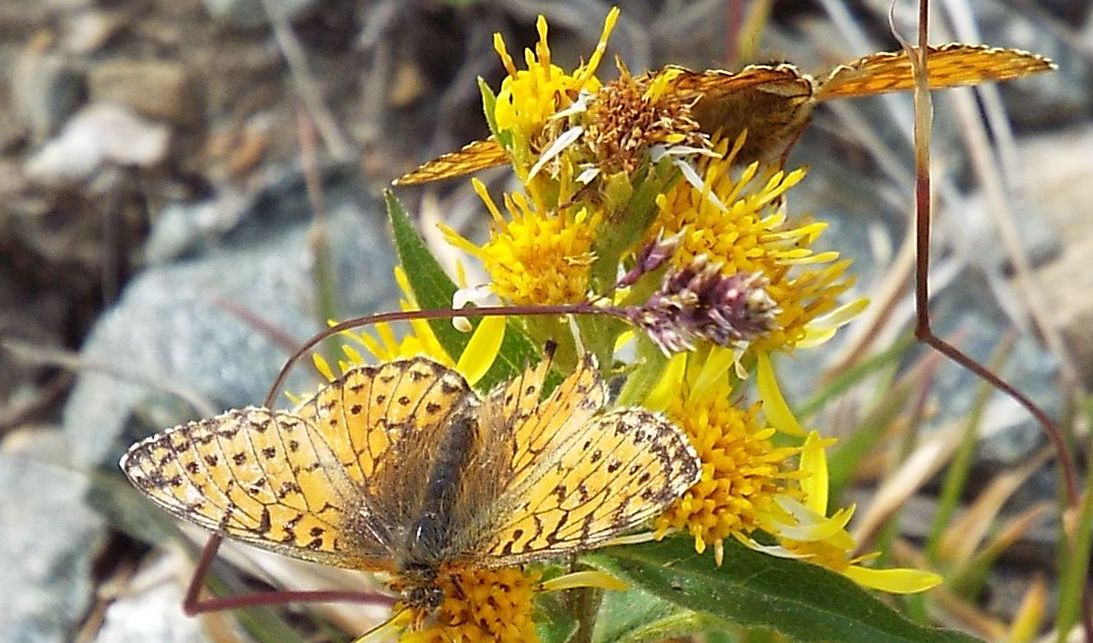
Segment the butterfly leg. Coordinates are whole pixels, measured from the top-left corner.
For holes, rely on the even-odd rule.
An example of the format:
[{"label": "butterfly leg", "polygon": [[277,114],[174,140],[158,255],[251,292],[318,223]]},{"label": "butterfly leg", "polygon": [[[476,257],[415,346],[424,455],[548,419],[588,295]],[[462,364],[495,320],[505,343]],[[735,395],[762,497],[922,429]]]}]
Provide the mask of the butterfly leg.
[{"label": "butterfly leg", "polygon": [[203,549],[183,601],[183,612],[189,616],[194,616],[198,614],[239,608],[307,602],[349,602],[393,606],[397,598],[378,594],[365,592],[312,590],[306,591],[284,591],[258,592],[227,597],[200,598],[206,575],[214,560],[223,538],[223,534],[211,534]]},{"label": "butterfly leg", "polygon": [[[929,292],[928,288],[931,215],[931,192],[929,143],[932,109],[929,93],[916,87],[914,99],[915,107],[916,214],[915,227],[916,238],[915,295],[915,338],[974,374],[1024,407],[1042,427],[1055,448],[1062,472],[1068,501],[1072,505],[1079,501],[1080,489],[1073,458],[1064,436],[1058,427],[1037,404],[990,369],[981,364],[950,343],[938,336],[932,329],[929,311]],[[914,57],[916,53],[909,50],[908,55]],[[923,80],[921,84],[924,88],[928,84]]]},{"label": "butterfly leg", "polygon": [[[1067,505],[1076,509],[1082,501],[1082,494],[1071,449],[1060,429],[1037,404],[998,375],[934,333],[929,314],[929,293],[928,289],[931,203],[930,160],[929,151],[932,111],[925,61],[907,42],[895,34],[904,46],[912,63],[912,70],[915,76],[914,99],[915,124],[914,130],[915,163],[916,231],[915,304],[916,323],[914,332],[916,339],[968,370],[1024,407],[1042,427],[1054,448],[1062,475]],[[1087,641],[1093,641],[1093,599],[1088,585],[1084,585],[1080,601],[1082,627]],[[928,0],[919,0],[919,52],[927,51]]]}]

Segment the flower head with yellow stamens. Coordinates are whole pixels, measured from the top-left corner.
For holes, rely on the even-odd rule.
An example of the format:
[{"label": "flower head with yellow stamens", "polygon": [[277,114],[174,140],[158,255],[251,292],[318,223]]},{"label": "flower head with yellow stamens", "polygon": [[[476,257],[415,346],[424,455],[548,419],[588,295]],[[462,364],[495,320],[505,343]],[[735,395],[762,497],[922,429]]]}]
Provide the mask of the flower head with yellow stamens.
[{"label": "flower head with yellow stamens", "polygon": [[526,70],[518,70],[500,34],[495,34],[494,46],[508,74],[503,80],[495,101],[492,116],[499,134],[508,139],[503,142],[512,155],[518,178],[526,178],[536,157],[551,145],[565,126],[562,120],[550,121],[556,114],[573,106],[583,94],[594,93],[601,88],[600,82],[594,75],[606,48],[607,40],[617,21],[619,11],[615,7],[607,16],[599,43],[588,62],[569,73],[552,63],[550,50],[547,41],[547,22],[541,15],[536,23],[539,39],[534,51],[525,51]]},{"label": "flower head with yellow stamens", "polygon": [[605,175],[617,172],[634,173],[653,146],[685,146],[702,150],[710,145],[708,139],[690,113],[694,98],[669,90],[670,73],[648,73],[635,77],[619,62],[619,78],[606,85],[600,92],[590,98],[586,115],[580,121],[584,130],[582,139],[590,152],[590,161]]},{"label": "flower head with yellow stamens", "polygon": [[409,609],[408,620],[422,624],[419,628],[405,631],[399,639],[404,643],[438,643],[461,642],[473,643],[492,641],[517,643],[538,640],[532,617],[534,596],[540,589],[540,572],[515,568],[493,569],[467,569],[451,570],[438,577],[438,586],[444,593],[444,600],[434,612],[424,613],[414,606],[397,605],[395,609]]},{"label": "flower head with yellow stamens", "polygon": [[481,260],[491,279],[491,290],[505,301],[518,304],[548,304],[581,302],[587,298],[589,285],[589,268],[595,257],[592,247],[602,223],[602,212],[582,206],[563,209],[557,212],[545,212],[520,194],[506,195],[504,202],[510,217],[505,217],[480,182],[474,181],[475,188],[493,217],[489,240],[479,247],[449,228],[443,228],[449,242]]},{"label": "flower head with yellow stamens", "polygon": [[[758,405],[743,407],[733,403],[730,375],[735,358],[731,350],[713,349],[703,358],[686,354],[677,355],[666,370],[661,385],[655,388],[646,403],[653,408],[660,408],[688,434],[703,464],[701,479],[655,521],[657,535],[662,538],[668,531],[683,530],[691,533],[699,554],[712,544],[718,566],[722,561],[724,539],[746,537],[761,526],[763,515],[773,509],[776,495],[787,493],[788,480],[794,477],[786,462],[800,451],[794,447],[775,447],[772,440],[775,430],[761,422]],[[684,386],[670,384],[681,380]]]},{"label": "flower head with yellow stamens", "polygon": [[657,199],[659,216],[648,234],[681,235],[680,245],[673,261],[680,269],[702,256],[719,263],[724,274],[759,274],[767,281],[764,290],[778,308],[772,330],[755,342],[758,347],[773,350],[791,349],[806,336],[809,323],[837,307],[836,297],[852,286],[852,280],[844,275],[850,261],[839,261],[836,252],[815,252],[811,247],[826,226],[822,223],[788,224],[781,206],[783,195],[805,177],[802,169],[787,172],[753,162],[734,178],[733,163],[744,143],[746,134],[741,134],[733,143],[723,138],[714,141],[713,149],[717,156],[697,156],[695,171],[701,175],[701,188],[683,180]]}]

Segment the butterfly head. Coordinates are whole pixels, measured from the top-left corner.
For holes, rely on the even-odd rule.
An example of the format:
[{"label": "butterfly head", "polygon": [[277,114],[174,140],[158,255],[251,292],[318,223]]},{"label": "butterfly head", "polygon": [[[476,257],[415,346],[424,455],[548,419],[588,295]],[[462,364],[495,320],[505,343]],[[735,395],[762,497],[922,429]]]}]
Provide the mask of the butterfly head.
[{"label": "butterfly head", "polygon": [[443,602],[445,594],[438,581],[438,570],[434,564],[409,562],[400,567],[398,575],[400,580],[399,584],[403,602],[417,613],[422,614],[431,614],[437,610]]}]

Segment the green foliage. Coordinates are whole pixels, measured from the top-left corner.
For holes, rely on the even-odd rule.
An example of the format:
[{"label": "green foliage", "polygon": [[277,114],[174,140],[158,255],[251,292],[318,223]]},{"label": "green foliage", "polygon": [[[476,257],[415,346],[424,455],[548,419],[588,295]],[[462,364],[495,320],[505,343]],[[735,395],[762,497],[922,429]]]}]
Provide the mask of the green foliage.
[{"label": "green foliage", "polygon": [[[431,253],[399,201],[390,191],[386,195],[387,208],[393,231],[396,248],[418,305],[423,309],[439,309],[450,308],[457,288]],[[518,375],[528,364],[539,360],[540,348],[530,339],[517,324],[510,320],[507,324],[504,338],[497,359],[478,385],[482,390],[487,390],[500,382]],[[449,320],[430,320],[430,327],[448,354],[455,358],[461,355],[472,334],[458,331]],[[475,328],[480,320],[471,318],[470,322]]]},{"label": "green foliage", "polygon": [[[678,538],[662,542],[612,548],[585,557],[586,562],[626,581],[652,595],[675,606],[701,614],[708,620],[694,621],[701,629],[746,628],[767,628],[800,640],[831,640],[868,643],[879,641],[964,642],[977,640],[959,633],[920,626],[908,620],[845,577],[810,563],[779,558],[751,550],[735,542],[726,542],[725,563],[721,568],[715,567],[712,555],[698,556],[689,540]],[[664,610],[645,609],[650,624],[664,620]]]}]

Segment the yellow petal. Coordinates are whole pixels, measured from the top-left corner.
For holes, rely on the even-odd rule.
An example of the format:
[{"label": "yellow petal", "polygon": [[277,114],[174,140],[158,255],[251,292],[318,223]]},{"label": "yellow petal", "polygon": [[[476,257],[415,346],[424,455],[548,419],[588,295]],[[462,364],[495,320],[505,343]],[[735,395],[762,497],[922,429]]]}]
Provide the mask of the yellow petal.
[{"label": "yellow petal", "polygon": [[608,40],[617,22],[620,12],[619,8],[615,5],[609,12],[605,18],[604,25],[599,42],[596,47],[587,64],[582,68],[577,71],[576,78],[583,83],[592,78],[605,52]]},{"label": "yellow petal", "polygon": [[585,570],[571,573],[543,582],[541,587],[545,591],[557,591],[585,587],[589,587],[609,590],[624,591],[629,589],[629,585],[623,581],[605,572],[594,570]]},{"label": "yellow petal", "polygon": [[805,441],[800,457],[799,469],[809,474],[799,482],[805,495],[805,504],[813,511],[822,516],[826,516],[828,500],[829,482],[827,461],[823,442],[816,431],[810,431]]},{"label": "yellow petal", "polygon": [[322,355],[318,353],[313,353],[311,358],[316,369],[323,377],[329,381],[333,381],[336,378],[330,365]]},{"label": "yellow petal", "polygon": [[904,594],[922,592],[943,583],[943,577],[935,573],[908,568],[874,569],[851,565],[842,573],[858,584],[867,587],[891,593]]},{"label": "yellow petal", "polygon": [[780,391],[769,356],[765,351],[757,351],[757,364],[758,368],[757,385],[760,397],[763,401],[763,411],[769,423],[780,431],[793,436],[804,437],[806,433],[793,414]]},{"label": "yellow petal", "polygon": [[862,313],[868,307],[869,299],[863,297],[850,302],[839,307],[824,315],[812,320],[806,328],[806,337],[796,344],[798,348],[811,348],[823,344],[834,336],[837,330],[848,323]]},{"label": "yellow petal", "polygon": [[353,347],[349,345],[342,345],[342,350],[351,364],[365,364],[365,359],[361,353]]},{"label": "yellow petal", "polygon": [[796,343],[795,347],[804,349],[816,347],[825,343],[834,337],[838,330],[834,328],[816,328],[810,325],[805,328],[805,334],[803,338]]},{"label": "yellow petal", "polygon": [[353,643],[378,643],[391,640],[397,636],[401,631],[410,625],[411,619],[411,615],[410,610],[404,609],[394,615],[386,621],[354,640]]},{"label": "yellow petal", "polygon": [[676,397],[683,382],[686,369],[687,359],[687,353],[678,353],[671,358],[666,365],[658,382],[649,392],[643,405],[650,410],[663,411],[667,409],[670,401]]},{"label": "yellow petal", "polygon": [[455,369],[463,375],[467,382],[472,386],[480,380],[490,368],[496,358],[504,336],[506,324],[506,318],[502,316],[490,316],[482,319],[460,357]]},{"label": "yellow petal", "polygon": [[705,399],[710,393],[724,394],[726,390],[726,374],[737,358],[733,349],[718,346],[711,349],[704,361],[697,377],[692,385],[689,397],[691,402],[699,402]]}]

